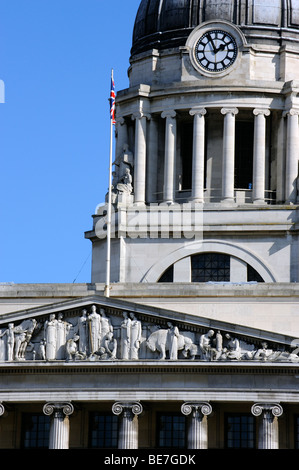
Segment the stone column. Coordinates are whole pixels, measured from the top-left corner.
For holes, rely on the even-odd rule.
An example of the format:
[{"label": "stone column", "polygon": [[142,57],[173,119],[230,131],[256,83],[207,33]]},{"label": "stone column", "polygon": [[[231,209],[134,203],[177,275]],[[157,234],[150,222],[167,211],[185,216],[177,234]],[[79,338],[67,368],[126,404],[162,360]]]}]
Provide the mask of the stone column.
[{"label": "stone column", "polygon": [[182,404],[181,411],[185,416],[189,416],[188,429],[188,449],[208,449],[208,431],[207,416],[211,414],[212,408],[209,403],[187,403]]},{"label": "stone column", "polygon": [[151,116],[149,128],[149,134],[147,152],[147,180],[146,199],[148,203],[157,201],[157,197],[156,190],[157,192],[158,170],[158,123],[157,119],[153,116]]},{"label": "stone column", "polygon": [[120,156],[121,155],[122,155],[124,148],[125,145],[128,144],[128,136],[126,120],[122,117],[118,117],[120,118],[116,118],[116,141],[115,158],[117,162]]},{"label": "stone column", "polygon": [[50,428],[49,449],[69,449],[69,416],[73,413],[74,409],[73,405],[70,403],[47,403],[43,408],[44,414],[48,416],[52,416]]},{"label": "stone column", "polygon": [[260,420],[258,440],[258,449],[279,449],[278,417],[284,412],[280,404],[261,403],[257,403],[252,406],[251,411],[253,415],[257,417],[261,416]]},{"label": "stone column", "polygon": [[266,116],[270,116],[270,110],[256,109],[253,112],[255,117],[254,126],[254,135],[253,158],[253,184],[252,199],[253,203],[257,204],[265,202],[265,168],[266,146]]},{"label": "stone column", "polygon": [[163,202],[170,204],[174,203],[175,193],[175,176],[176,154],[176,111],[166,111],[161,114],[162,118],[166,118],[165,143],[165,151],[164,174],[164,181],[163,198]]},{"label": "stone column", "polygon": [[290,202],[295,203],[297,198],[297,184],[298,168],[299,148],[299,144],[298,117],[299,111],[291,110],[283,114],[287,116],[287,134],[286,157],[286,164],[285,187],[285,198],[286,202]]},{"label": "stone column", "polygon": [[138,449],[138,416],[142,413],[143,409],[142,405],[138,402],[130,403],[122,403],[118,402],[113,404],[112,411],[114,415],[121,416],[121,420],[119,434],[118,449]]},{"label": "stone column", "polygon": [[146,175],[146,121],[150,117],[142,112],[138,112],[132,116],[132,119],[135,119],[135,144],[134,167],[134,202],[139,205],[145,204]]},{"label": "stone column", "polygon": [[194,116],[193,129],[193,144],[192,167],[192,187],[191,200],[195,202],[204,203],[204,169],[205,147],[205,119],[206,109],[192,109],[189,113]]},{"label": "stone column", "polygon": [[223,142],[223,156],[222,179],[222,201],[225,202],[230,203],[234,202],[234,180],[235,158],[235,116],[238,112],[238,108],[224,108],[220,110],[224,117]]}]

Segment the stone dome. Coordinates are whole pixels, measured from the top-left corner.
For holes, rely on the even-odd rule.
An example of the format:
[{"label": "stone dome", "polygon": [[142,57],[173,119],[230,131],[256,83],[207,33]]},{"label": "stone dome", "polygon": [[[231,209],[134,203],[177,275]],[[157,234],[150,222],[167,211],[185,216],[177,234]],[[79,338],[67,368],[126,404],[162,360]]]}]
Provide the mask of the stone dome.
[{"label": "stone dome", "polygon": [[240,0],[142,0],[139,7],[135,21],[131,54],[134,55],[154,49],[162,50],[185,45],[188,36],[194,28],[204,22],[209,21],[225,20],[231,22],[240,27],[249,43],[258,43],[278,45],[290,44],[299,49],[299,0],[249,0],[245,2]]}]

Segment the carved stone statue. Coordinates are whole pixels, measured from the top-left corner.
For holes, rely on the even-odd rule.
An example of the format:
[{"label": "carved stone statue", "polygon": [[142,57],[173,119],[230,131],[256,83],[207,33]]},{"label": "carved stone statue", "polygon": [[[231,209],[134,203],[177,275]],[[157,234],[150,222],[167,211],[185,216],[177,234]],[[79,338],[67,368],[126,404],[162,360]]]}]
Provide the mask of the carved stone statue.
[{"label": "carved stone statue", "polygon": [[79,337],[78,335],[74,335],[74,337],[67,340],[66,345],[66,358],[68,361],[75,360],[80,360],[85,358],[85,356],[78,351],[78,347],[77,343],[79,339]]},{"label": "carved stone statue", "polygon": [[44,329],[44,337],[46,348],[46,359],[49,361],[55,360],[56,358],[57,342],[57,320],[54,313],[49,316],[49,320],[45,322]]},{"label": "carved stone statue", "polygon": [[132,177],[129,168],[126,168],[124,176],[120,179],[121,182],[117,184],[117,188],[118,192],[122,193],[131,194],[133,190],[132,181]]},{"label": "carved stone statue", "polygon": [[242,355],[242,353],[239,340],[237,338],[233,338],[228,334],[224,335],[228,341],[227,348],[225,352],[225,355],[226,359],[233,360],[240,360]]},{"label": "carved stone statue", "polygon": [[9,322],[8,327],[0,336],[1,337],[7,336],[6,337],[6,343],[7,357],[7,361],[13,361],[14,357],[14,324]]},{"label": "carved stone statue", "polygon": [[204,360],[211,360],[213,357],[213,353],[214,353],[212,345],[212,340],[210,339],[214,336],[214,332],[213,330],[209,330],[206,334],[201,335],[199,344],[203,357]]},{"label": "carved stone statue", "polygon": [[103,348],[101,346],[99,353],[98,353],[101,360],[112,360],[116,359],[117,345],[117,339],[113,338],[113,334],[111,331],[107,333]]},{"label": "carved stone statue", "polygon": [[123,315],[124,320],[123,321],[121,325],[121,357],[124,361],[129,359],[130,352],[131,336],[131,320],[126,312],[124,312]]},{"label": "carved stone statue", "polygon": [[168,322],[167,325],[169,329],[168,330],[168,336],[167,340],[169,345],[169,359],[172,360],[177,360],[178,358],[178,346],[179,332],[178,328],[171,323],[172,322]]},{"label": "carved stone statue", "polygon": [[101,321],[101,334],[100,347],[101,347],[105,346],[105,342],[107,338],[108,333],[112,333],[113,332],[113,328],[110,320],[106,315],[104,309],[100,309]]},{"label": "carved stone statue", "polygon": [[63,315],[64,314],[60,313],[58,315],[58,319],[56,324],[57,332],[56,353],[56,359],[60,360],[65,359],[66,354],[66,350],[65,348],[68,335],[72,326],[71,324],[63,320]]},{"label": "carved stone statue", "polygon": [[137,319],[134,314],[135,313],[130,313],[131,320],[130,329],[131,327],[130,342],[130,351],[129,358],[133,360],[139,359],[138,358],[138,357],[140,345],[142,333],[142,329],[141,322],[137,320]]},{"label": "carved stone statue", "polygon": [[177,351],[182,351],[185,357],[189,354],[191,355],[191,359],[194,359],[197,352],[197,348],[190,338],[179,333],[179,335],[175,337],[175,341],[173,343],[174,337],[173,331],[170,333],[169,329],[159,329],[156,331],[152,332],[146,342],[148,348],[153,352],[160,352],[159,360],[166,360],[166,352],[171,351],[177,343]]},{"label": "carved stone statue", "polygon": [[101,333],[101,318],[100,314],[97,313],[95,304],[93,305],[91,309],[91,313],[88,317],[89,336],[90,344],[90,354],[94,354],[98,351],[100,347]]},{"label": "carved stone statue", "polygon": [[76,333],[77,332],[79,336],[78,348],[80,353],[85,356],[87,355],[88,341],[88,329],[87,324],[88,326],[87,319],[87,310],[83,308],[82,313],[82,314],[78,320]]}]

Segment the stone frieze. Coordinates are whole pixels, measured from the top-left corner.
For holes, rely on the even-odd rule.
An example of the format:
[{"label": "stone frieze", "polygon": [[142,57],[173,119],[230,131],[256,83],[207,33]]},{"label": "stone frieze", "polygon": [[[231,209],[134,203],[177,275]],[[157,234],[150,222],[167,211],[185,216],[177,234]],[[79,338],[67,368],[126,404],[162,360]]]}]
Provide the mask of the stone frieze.
[{"label": "stone frieze", "polygon": [[299,355],[296,340],[294,348],[284,344],[268,345],[267,341],[259,341],[255,338],[233,336],[230,332],[213,329],[199,329],[190,324],[190,329],[185,323],[183,327],[179,323],[161,319],[158,323],[154,318],[150,318],[127,311],[116,314],[107,315],[105,309],[93,305],[88,309],[84,309],[78,314],[51,313],[47,318],[36,318],[26,319],[17,324],[9,323],[0,329],[0,362],[41,361],[49,362],[66,361],[144,361],[148,360],[173,361],[183,360],[213,362],[234,361],[275,362],[299,362]]}]

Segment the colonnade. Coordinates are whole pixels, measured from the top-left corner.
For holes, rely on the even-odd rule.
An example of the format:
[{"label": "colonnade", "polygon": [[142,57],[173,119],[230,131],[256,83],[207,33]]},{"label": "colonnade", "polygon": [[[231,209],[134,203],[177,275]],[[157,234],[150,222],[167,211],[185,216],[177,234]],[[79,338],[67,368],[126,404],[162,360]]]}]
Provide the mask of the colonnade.
[{"label": "colonnade", "polygon": [[[154,185],[153,181],[157,176],[157,149],[158,133],[154,117],[149,114],[140,112],[132,116],[135,121],[134,197],[135,204],[144,204],[146,200],[146,187],[148,186],[150,194]],[[254,117],[253,165],[252,186],[252,202],[256,204],[264,204],[265,197],[266,117],[270,115],[270,110],[257,108],[252,110]],[[219,110],[224,117],[223,134],[222,175],[222,202],[231,204],[234,200],[235,146],[235,120],[239,110],[233,106]],[[189,113],[193,118],[193,141],[191,201],[204,202],[205,128],[205,119],[208,109],[202,108],[192,108]],[[297,192],[299,134],[298,125],[298,112],[292,109],[282,114],[287,120],[285,186],[285,202],[296,202]],[[174,109],[162,112],[161,116],[165,121],[164,167],[163,202],[170,204],[175,201],[175,177],[177,130],[177,113]],[[119,122],[119,139],[123,141],[126,134],[121,127],[125,125],[125,119],[121,118]],[[150,155],[150,163],[152,167],[147,175],[147,155]],[[147,121],[151,121],[149,135],[147,136]],[[149,147],[147,150],[147,138]],[[125,143],[120,142],[119,146]]]},{"label": "colonnade", "polygon": [[[211,404],[207,402],[187,402],[182,404],[181,411],[184,416],[188,417],[187,432],[187,445],[188,449],[208,449],[208,419],[213,411]],[[259,418],[258,439],[258,449],[279,449],[279,432],[278,419],[283,413],[283,409],[281,405],[277,403],[257,403],[252,405],[251,412],[254,416]],[[112,407],[112,413],[120,418],[118,445],[118,449],[138,449],[138,418],[144,411],[141,402],[115,402]],[[49,449],[69,449],[70,425],[69,420],[74,411],[74,407],[72,403],[68,402],[62,403],[56,402],[44,404],[43,413],[51,418],[49,441]],[[4,405],[0,403],[0,417],[4,415],[5,411]]]}]

